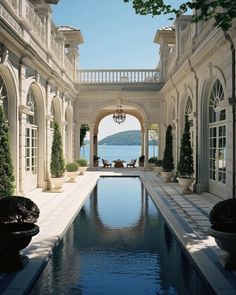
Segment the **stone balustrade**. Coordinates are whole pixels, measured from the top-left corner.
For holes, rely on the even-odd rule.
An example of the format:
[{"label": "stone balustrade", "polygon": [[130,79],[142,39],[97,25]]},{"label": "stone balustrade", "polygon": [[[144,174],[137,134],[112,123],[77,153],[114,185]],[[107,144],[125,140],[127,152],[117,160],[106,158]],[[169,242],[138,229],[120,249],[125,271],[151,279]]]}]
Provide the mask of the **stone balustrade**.
[{"label": "stone balustrade", "polygon": [[158,81],[159,73],[159,71],[154,69],[102,69],[94,70],[96,69],[93,69],[89,70],[79,70],[78,73],[78,79],[79,83],[136,83],[147,83],[145,82],[153,83]]},{"label": "stone balustrade", "polygon": [[49,52],[55,64],[51,66],[60,74],[60,69],[64,69],[66,73],[70,79],[76,78],[73,74],[73,66],[71,62],[64,51],[64,44],[59,40],[57,40],[57,29],[52,20],[50,15],[45,14],[41,13],[35,9],[34,5],[27,0],[0,0],[0,16],[19,34],[29,42],[31,46],[32,46],[44,60]]}]

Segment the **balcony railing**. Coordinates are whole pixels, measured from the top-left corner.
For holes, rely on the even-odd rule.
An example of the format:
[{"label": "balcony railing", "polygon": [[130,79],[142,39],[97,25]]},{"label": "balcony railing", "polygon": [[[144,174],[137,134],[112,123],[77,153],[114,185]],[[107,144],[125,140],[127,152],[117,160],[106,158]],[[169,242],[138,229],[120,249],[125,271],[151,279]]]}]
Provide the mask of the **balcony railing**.
[{"label": "balcony railing", "polygon": [[159,75],[159,71],[154,69],[124,69],[126,70],[120,69],[113,70],[109,69],[101,69],[99,70],[79,70],[78,73],[78,77],[79,83],[144,83],[146,82],[153,83],[157,82]]},{"label": "balcony railing", "polygon": [[[47,24],[46,18],[41,16],[40,15],[34,5],[30,1],[26,0],[0,0],[0,17],[7,21],[10,26],[19,34],[24,38],[28,34],[31,35],[31,39],[27,37],[27,41],[37,52],[42,58],[46,58],[47,54],[50,53],[54,60],[52,66],[60,74],[60,68],[64,68],[68,76],[73,79],[73,66],[72,64],[65,54],[63,59],[62,53],[63,54],[64,47],[63,43],[57,40],[57,30],[52,20],[48,20],[48,22],[52,22]],[[51,32],[47,29],[47,25],[51,25]],[[26,35],[23,30],[28,30]]]}]

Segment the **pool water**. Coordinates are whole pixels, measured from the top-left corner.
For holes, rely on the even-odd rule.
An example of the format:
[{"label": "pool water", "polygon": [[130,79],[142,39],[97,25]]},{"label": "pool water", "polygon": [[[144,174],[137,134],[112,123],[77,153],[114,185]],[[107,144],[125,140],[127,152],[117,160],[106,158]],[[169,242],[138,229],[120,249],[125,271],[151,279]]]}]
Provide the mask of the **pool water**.
[{"label": "pool water", "polygon": [[113,295],[176,294],[185,295],[204,294],[212,294],[208,287],[199,275],[169,229],[163,218],[138,178],[132,177],[105,177],[100,179],[89,198],[74,221],[69,227],[57,249],[49,261],[41,276],[33,288],[30,295],[41,295],[52,294],[59,295],[66,294],[70,295],[89,294]]}]

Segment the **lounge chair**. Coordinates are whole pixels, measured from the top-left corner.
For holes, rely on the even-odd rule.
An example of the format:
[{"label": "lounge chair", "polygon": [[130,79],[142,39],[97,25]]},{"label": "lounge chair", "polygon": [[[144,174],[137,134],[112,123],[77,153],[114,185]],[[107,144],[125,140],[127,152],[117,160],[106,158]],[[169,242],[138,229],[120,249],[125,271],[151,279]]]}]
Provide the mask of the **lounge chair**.
[{"label": "lounge chair", "polygon": [[127,167],[131,167],[135,168],[135,166],[137,159],[131,159],[131,160],[128,164],[127,162]]},{"label": "lounge chair", "polygon": [[103,168],[106,168],[107,166],[107,168],[112,166],[112,164],[107,161],[109,160],[106,160],[102,159],[103,164]]}]

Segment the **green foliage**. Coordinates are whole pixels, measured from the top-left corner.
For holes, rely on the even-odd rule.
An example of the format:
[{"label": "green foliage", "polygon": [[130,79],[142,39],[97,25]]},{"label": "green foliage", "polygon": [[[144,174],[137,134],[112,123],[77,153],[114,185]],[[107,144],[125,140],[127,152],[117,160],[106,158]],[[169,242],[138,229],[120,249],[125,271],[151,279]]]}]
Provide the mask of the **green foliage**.
[{"label": "green foliage", "polygon": [[143,15],[151,14],[152,16],[164,14],[168,14],[173,13],[178,16],[185,12],[189,9],[194,9],[198,11],[198,14],[193,16],[192,22],[206,21],[214,17],[215,25],[225,31],[232,27],[232,21],[236,16],[236,0],[203,0],[189,1],[185,1],[177,8],[172,5],[167,4],[165,0],[124,0],[124,2],[131,2],[136,13]]},{"label": "green foliage", "polygon": [[78,163],[76,162],[70,162],[72,163],[67,163],[66,166],[66,171],[71,172],[76,172],[78,169]]},{"label": "green foliage", "polygon": [[77,165],[78,163],[79,167],[86,167],[88,164],[87,160],[85,158],[81,158],[77,160]]},{"label": "green foliage", "polygon": [[31,200],[27,198],[18,196],[11,196],[13,197],[8,197],[0,199],[0,223],[14,223],[18,222],[23,223],[36,223],[38,219],[40,212],[38,206]]},{"label": "green foliage", "polygon": [[148,159],[148,163],[152,163],[155,164],[158,158],[154,156],[155,157],[152,157]]},{"label": "green foliage", "polygon": [[63,154],[62,143],[62,139],[61,134],[59,129],[59,125],[55,122],[54,123],[54,129],[52,146],[51,153],[51,159],[50,168],[52,177],[62,177],[65,171],[65,164]]},{"label": "green foliage", "polygon": [[139,158],[139,162],[144,162],[145,158],[144,154],[143,156],[142,154]]},{"label": "green foliage", "polygon": [[174,168],[173,158],[172,151],[172,128],[170,124],[167,128],[166,133],[166,137],[165,146],[164,155],[162,163],[163,171],[169,172],[173,170]]},{"label": "green foliage", "polygon": [[0,166],[0,198],[13,196],[12,195],[14,190],[13,181],[14,183],[13,169],[10,150],[9,139],[9,130],[7,120],[4,113],[2,106],[0,104],[0,153],[1,157]]},{"label": "green foliage", "polygon": [[89,131],[89,126],[86,124],[82,124],[80,130],[80,146],[81,148],[84,144],[84,139],[86,135],[87,131]]},{"label": "green foliage", "polygon": [[97,161],[101,158],[96,155],[94,155],[94,161]]},{"label": "green foliage", "polygon": [[[141,131],[139,130],[129,130],[127,131],[120,132],[109,136],[99,141],[99,145],[141,145]],[[149,145],[153,145],[153,140],[149,140]]]},{"label": "green foliage", "polygon": [[216,204],[212,209],[209,215],[209,219],[211,223],[211,224],[215,225],[232,224],[236,225],[236,199],[227,199]]},{"label": "green foliage", "polygon": [[155,163],[156,166],[158,167],[162,167],[162,165],[163,161],[161,159],[157,159]]},{"label": "green foliage", "polygon": [[181,142],[180,152],[180,156],[179,163],[178,162],[177,170],[180,176],[187,177],[192,177],[194,171],[193,166],[193,153],[191,145],[190,125],[189,119],[187,113],[185,116],[185,126],[184,131]]}]

